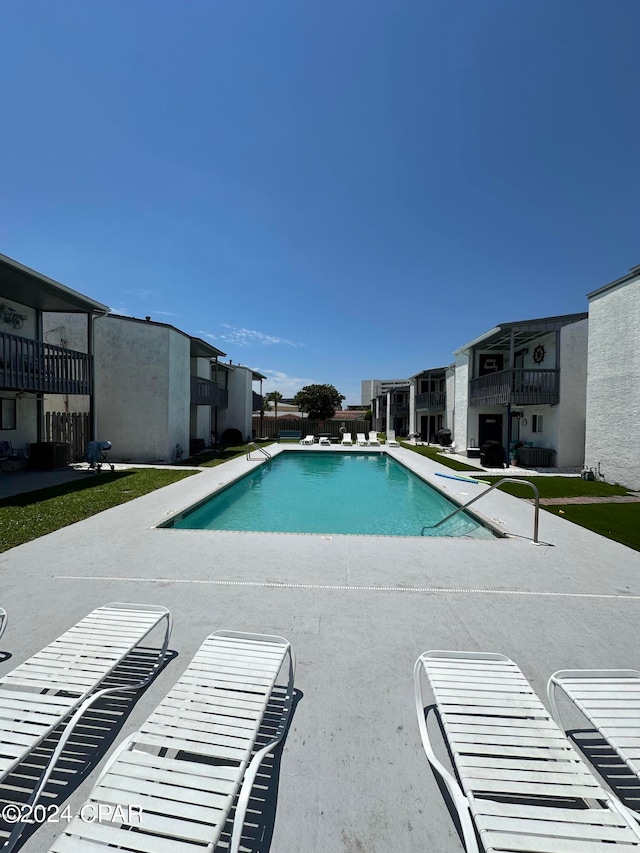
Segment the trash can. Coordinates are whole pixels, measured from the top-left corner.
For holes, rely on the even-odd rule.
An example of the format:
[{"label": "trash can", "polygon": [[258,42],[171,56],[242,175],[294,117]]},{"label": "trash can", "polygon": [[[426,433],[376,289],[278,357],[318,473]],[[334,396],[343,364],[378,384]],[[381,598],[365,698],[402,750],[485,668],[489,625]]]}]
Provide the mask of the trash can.
[{"label": "trash can", "polygon": [[39,442],[30,444],[29,455],[29,462],[28,466],[30,470],[52,470],[65,467],[69,465],[71,461],[71,444],[62,442]]},{"label": "trash can", "polygon": [[506,458],[505,450],[500,442],[490,440],[485,442],[480,449],[480,459],[482,465],[491,468],[503,468],[505,464]]},{"label": "trash can", "polygon": [[444,428],[437,431],[437,439],[438,443],[442,446],[450,446],[452,441],[451,436],[451,430]]}]

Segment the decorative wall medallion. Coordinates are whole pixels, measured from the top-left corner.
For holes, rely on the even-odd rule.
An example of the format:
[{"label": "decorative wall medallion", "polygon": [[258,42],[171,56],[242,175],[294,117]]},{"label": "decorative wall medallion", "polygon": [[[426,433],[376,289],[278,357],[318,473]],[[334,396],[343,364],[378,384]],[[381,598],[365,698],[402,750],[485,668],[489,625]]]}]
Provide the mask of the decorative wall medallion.
[{"label": "decorative wall medallion", "polygon": [[545,349],[543,345],[539,345],[535,347],[533,354],[533,359],[536,364],[539,364],[543,362],[545,357]]}]

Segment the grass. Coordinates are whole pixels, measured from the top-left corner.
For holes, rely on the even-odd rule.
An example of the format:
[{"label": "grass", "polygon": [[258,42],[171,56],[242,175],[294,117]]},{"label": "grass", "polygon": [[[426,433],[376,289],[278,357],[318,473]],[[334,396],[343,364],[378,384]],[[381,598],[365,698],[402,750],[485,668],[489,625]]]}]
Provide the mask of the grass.
[{"label": "grass", "polygon": [[546,511],[550,512],[599,534],[636,550],[640,552],[640,503],[614,503],[612,504],[595,504],[587,505],[573,504],[561,506],[557,505],[545,507]]},{"label": "grass", "polygon": [[2,533],[0,552],[4,551],[89,517],[109,508],[127,502],[196,473],[192,471],[145,469],[132,469],[101,474],[43,489],[20,494],[0,500],[0,529]]},{"label": "grass", "polygon": [[[559,477],[522,476],[518,475],[518,479],[524,479],[534,484],[538,489],[541,498],[581,497],[585,496],[596,497],[604,497],[628,494],[628,490],[623,487],[606,483],[593,481],[584,481],[578,477]],[[532,491],[526,487],[518,484],[506,483],[497,488],[518,497],[529,498],[533,496]],[[482,475],[482,479],[492,483],[500,479],[499,476]]]},{"label": "grass", "polygon": [[[427,457],[432,460],[455,470],[468,472],[469,475],[482,474],[484,469],[475,468],[466,463],[462,463],[445,455],[441,454],[440,447],[420,445],[414,445],[401,440],[399,442],[402,447]],[[482,479],[487,479],[483,475]]]},{"label": "grass", "polygon": [[[248,445],[244,444],[243,445],[229,446],[219,450],[210,450],[177,462],[176,465],[185,465],[201,467],[214,467],[246,453]],[[257,447],[264,446],[268,446],[268,443],[257,443]]]}]

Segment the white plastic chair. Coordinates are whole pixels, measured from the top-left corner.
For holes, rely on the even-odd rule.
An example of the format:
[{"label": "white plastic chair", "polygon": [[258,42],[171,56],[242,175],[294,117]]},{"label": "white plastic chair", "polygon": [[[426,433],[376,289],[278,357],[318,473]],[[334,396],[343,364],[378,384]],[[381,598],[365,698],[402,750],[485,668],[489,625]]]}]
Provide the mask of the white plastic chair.
[{"label": "white plastic chair", "polygon": [[364,433],[357,433],[356,438],[356,442],[358,446],[365,446],[369,444],[369,442],[366,437]]},{"label": "white plastic chair", "polygon": [[[111,603],[96,609],[52,643],[0,679],[0,782],[4,781],[10,773],[36,749],[68,716],[72,714],[41,777],[27,802],[27,806],[36,804],[68,740],[87,709],[102,697],[121,691],[139,690],[151,681],[164,661],[171,631],[171,614],[162,606],[119,603]],[[163,620],[167,622],[161,651],[148,675],[136,684],[99,689],[101,684],[113,671]],[[22,808],[24,819],[17,823],[1,851],[8,853],[17,843],[29,813],[28,808]]]},{"label": "white plastic chair", "polygon": [[399,445],[396,439],[394,430],[388,430],[386,436],[386,446],[394,446],[398,447]]},{"label": "white plastic chair", "polygon": [[315,441],[315,438],[313,434],[309,434],[304,437],[304,438],[300,440],[300,444],[309,445],[313,445]]},{"label": "white plastic chair", "polygon": [[[213,853],[239,790],[229,851],[237,853],[253,784],[262,762],[285,735],[292,707],[295,659],[289,642],[284,638],[265,635],[218,631],[208,637],[172,690],[135,734],[125,740],[107,763],[80,813],[95,813],[102,804],[101,823],[87,823],[77,817],[63,829],[62,835],[52,844],[49,853],[99,853],[120,850],[159,853]],[[255,741],[268,709],[271,741],[254,753]],[[276,681],[288,658],[288,681],[284,691],[277,691]],[[132,803],[144,811],[141,821],[127,810]]]},{"label": "white plastic chair", "polygon": [[[515,663],[501,654],[448,651],[428,651],[418,658],[414,671],[416,708],[420,733],[427,758],[448,789],[459,817],[466,853],[478,853],[477,834],[485,851],[543,851],[547,853],[601,851],[607,853],[616,849],[637,853],[640,849],[640,826],[609,792],[601,787],[565,734],[560,730]],[[458,779],[437,758],[429,738],[422,687],[422,676],[426,676],[432,691],[437,714]]]},{"label": "white plastic chair", "polygon": [[351,438],[351,433],[347,433],[345,432],[342,437],[341,444],[344,445],[353,445],[352,436]]},{"label": "white plastic chair", "polygon": [[370,431],[369,433],[369,437],[368,439],[369,445],[375,445],[380,446],[380,442],[378,438],[377,433],[376,431]]}]

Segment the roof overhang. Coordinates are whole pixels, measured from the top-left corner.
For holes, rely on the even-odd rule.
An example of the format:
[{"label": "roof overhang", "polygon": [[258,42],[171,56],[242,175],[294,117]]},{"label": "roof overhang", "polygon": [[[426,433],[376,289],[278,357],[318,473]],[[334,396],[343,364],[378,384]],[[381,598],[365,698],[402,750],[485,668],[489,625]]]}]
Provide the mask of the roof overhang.
[{"label": "roof overhang", "polygon": [[590,299],[597,297],[610,290],[615,288],[620,285],[628,283],[640,277],[640,264],[631,268],[629,272],[624,276],[597,289],[587,294],[587,298]]},{"label": "roof overhang", "polygon": [[423,377],[427,374],[436,373],[444,373],[450,366],[449,364],[448,366],[440,367],[429,368],[422,370],[408,378],[412,380]]},{"label": "roof overhang", "polygon": [[0,253],[0,298],[7,299],[37,310],[52,312],[68,312],[105,314],[110,311],[109,307],[90,298],[37,272]]},{"label": "roof overhang", "polygon": [[225,353],[201,339],[190,336],[190,357],[195,358],[199,357],[206,358],[215,358],[225,355]]},{"label": "roof overhang", "polygon": [[513,339],[513,344],[516,349],[522,347],[546,334],[558,331],[565,326],[588,318],[588,313],[583,312],[576,314],[542,318],[499,325],[455,351],[455,354],[465,353],[482,345],[482,351],[504,351],[509,349]]}]

